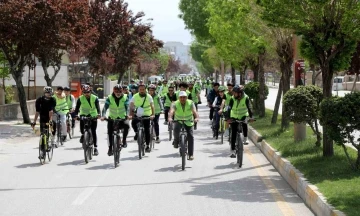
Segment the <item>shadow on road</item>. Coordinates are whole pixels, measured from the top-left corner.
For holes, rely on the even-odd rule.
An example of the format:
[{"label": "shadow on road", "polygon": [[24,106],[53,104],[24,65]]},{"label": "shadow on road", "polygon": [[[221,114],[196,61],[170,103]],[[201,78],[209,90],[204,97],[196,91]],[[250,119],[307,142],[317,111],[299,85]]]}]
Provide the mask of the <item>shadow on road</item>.
[{"label": "shadow on road", "polygon": [[14,167],[19,168],[25,168],[34,167],[38,167],[43,166],[39,163],[41,162],[37,162],[37,163],[24,164],[16,166]]},{"label": "shadow on road", "polygon": [[[155,170],[155,172],[178,172],[182,171],[181,169],[181,165],[175,165],[177,166],[170,167],[166,167]],[[187,166],[186,168],[188,168]]]},{"label": "shadow on road", "polygon": [[120,164],[121,162],[122,161],[138,161],[139,159],[139,157],[137,156],[132,156],[134,157],[120,158]]},{"label": "shadow on road", "polygon": [[108,163],[110,164],[106,164],[90,167],[89,167],[85,169],[92,170],[101,170],[112,169],[114,168],[114,164],[112,163]]},{"label": "shadow on road", "polygon": [[171,153],[173,154],[161,155],[157,157],[159,158],[179,158],[179,156],[180,158],[179,153]]},{"label": "shadow on road", "polygon": [[73,148],[64,148],[64,150],[83,150],[83,148],[81,147],[77,147]]},{"label": "shadow on road", "polygon": [[58,164],[58,166],[65,166],[72,165],[76,166],[80,165],[84,165],[85,163],[83,159],[79,160],[77,160],[69,162],[66,162]]}]

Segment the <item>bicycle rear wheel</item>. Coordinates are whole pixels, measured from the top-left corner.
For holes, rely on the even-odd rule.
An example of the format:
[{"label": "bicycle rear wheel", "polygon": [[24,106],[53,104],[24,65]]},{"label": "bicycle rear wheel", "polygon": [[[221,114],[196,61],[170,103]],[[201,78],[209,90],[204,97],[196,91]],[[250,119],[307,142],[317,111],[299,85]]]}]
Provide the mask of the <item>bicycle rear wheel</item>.
[{"label": "bicycle rear wheel", "polygon": [[169,141],[173,140],[172,139],[172,124],[174,124],[169,122],[168,125],[169,137]]},{"label": "bicycle rear wheel", "polygon": [[115,169],[118,165],[118,152],[119,154],[118,149],[118,138],[115,134],[113,137],[113,151],[114,159],[114,163]]},{"label": "bicycle rear wheel", "polygon": [[60,145],[63,145],[63,142],[61,133],[62,127],[60,123],[58,123],[58,129],[57,133],[58,143],[60,143]]},{"label": "bicycle rear wheel", "polygon": [[224,142],[224,135],[225,129],[224,128],[225,124],[224,126],[224,120],[222,119],[220,120],[221,134],[221,144],[225,143]]},{"label": "bicycle rear wheel", "polygon": [[142,154],[143,156],[142,152],[143,146],[142,135],[143,137],[142,132],[142,130],[139,130],[138,133],[138,140],[137,138],[138,145],[138,149],[139,159],[142,159]]},{"label": "bicycle rear wheel", "polygon": [[185,145],[186,139],[185,135],[181,135],[181,142],[180,140],[181,144],[180,142],[181,149],[182,165],[182,170],[185,170],[186,162],[186,149]]},{"label": "bicycle rear wheel", "polygon": [[90,146],[89,144],[90,140],[89,139],[89,133],[87,132],[84,133],[83,143],[84,155],[85,163],[88,163],[89,161],[89,156],[90,158],[89,153]]},{"label": "bicycle rear wheel", "polygon": [[72,135],[72,130],[70,121],[67,121],[67,132],[68,134],[70,139],[72,139],[73,133]]},{"label": "bicycle rear wheel", "polygon": [[154,146],[155,142],[155,138],[154,125],[151,125],[150,130],[150,152],[153,148],[154,150],[155,144]]},{"label": "bicycle rear wheel", "polygon": [[42,147],[43,143],[45,146],[44,141],[44,136],[42,135],[40,136],[39,147],[39,158],[40,162],[42,165],[45,164],[46,156],[45,147],[46,146]]},{"label": "bicycle rear wheel", "polygon": [[243,157],[243,142],[241,138],[241,136],[239,133],[237,136],[237,161],[239,165],[240,169],[242,167]]}]

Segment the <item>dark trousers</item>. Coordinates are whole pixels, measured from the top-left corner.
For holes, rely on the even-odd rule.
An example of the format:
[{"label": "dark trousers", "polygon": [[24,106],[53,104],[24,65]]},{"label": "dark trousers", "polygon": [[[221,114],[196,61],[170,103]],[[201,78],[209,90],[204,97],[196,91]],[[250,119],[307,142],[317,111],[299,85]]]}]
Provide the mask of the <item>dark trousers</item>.
[{"label": "dark trousers", "polygon": [[[188,154],[191,156],[193,156],[194,150],[194,140],[193,131],[193,127],[190,127],[185,125],[186,132],[187,132],[188,150]],[[179,145],[180,138],[181,124],[179,123],[174,123],[174,143],[175,145]]]},{"label": "dark trousers", "polygon": [[[239,123],[235,122],[231,123],[231,149],[234,150],[235,150],[236,139],[237,133],[237,128]],[[248,128],[247,124],[243,123],[242,122],[242,127],[243,131],[242,132],[245,138],[246,136],[247,138],[248,132]],[[242,121],[246,119],[246,117],[244,117],[241,119]]]},{"label": "dark trousers", "polygon": [[[148,120],[143,120],[143,124],[145,133],[145,137],[146,145],[149,145],[150,143],[150,119],[146,119]],[[137,134],[138,130],[137,125],[137,123],[141,122],[137,119],[133,119],[135,120],[132,120],[132,127],[135,133]],[[138,139],[140,138],[139,136]]]},{"label": "dark trousers", "polygon": [[[95,120],[91,122],[91,131],[93,138],[94,146],[96,149],[97,145],[97,136],[96,132],[97,126],[97,120]],[[84,133],[84,121],[80,120],[80,131],[83,136]]]},{"label": "dark trousers", "polygon": [[218,132],[219,130],[220,116],[218,112],[218,110],[214,112],[215,127],[215,131]]},{"label": "dark trousers", "polygon": [[[119,127],[120,129],[124,129],[123,134],[123,143],[126,143],[126,140],[128,133],[130,127],[128,121],[124,121],[126,122],[119,122]],[[107,127],[108,133],[108,139],[110,148],[112,148],[113,144],[113,136],[112,138],[113,132],[113,121],[108,121]]]},{"label": "dark trousers", "polygon": [[74,119],[76,115],[74,112],[72,113],[70,113],[70,114],[72,118],[72,126],[74,129],[75,125],[75,119]]},{"label": "dark trousers", "polygon": [[212,120],[213,119],[214,113],[214,108],[212,107],[210,108],[209,119]]},{"label": "dark trousers", "polygon": [[154,120],[153,118],[155,133],[157,138],[159,135],[159,122],[160,114],[156,114]]}]

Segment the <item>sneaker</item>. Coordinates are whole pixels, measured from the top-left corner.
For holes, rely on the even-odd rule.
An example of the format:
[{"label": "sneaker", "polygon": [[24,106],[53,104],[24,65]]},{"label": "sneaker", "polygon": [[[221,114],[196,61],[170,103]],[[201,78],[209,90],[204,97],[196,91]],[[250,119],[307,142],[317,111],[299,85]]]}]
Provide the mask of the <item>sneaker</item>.
[{"label": "sneaker", "polygon": [[244,145],[248,145],[249,144],[247,140],[247,137],[244,137],[244,142],[243,143]]},{"label": "sneaker", "polygon": [[175,147],[177,149],[178,148],[178,144],[175,144],[175,142],[173,142],[174,149]]},{"label": "sneaker", "polygon": [[78,142],[83,143],[84,135],[81,135],[80,140],[80,141]]},{"label": "sneaker", "polygon": [[127,142],[125,140],[122,145],[123,148],[127,148]]},{"label": "sneaker", "polygon": [[160,143],[161,142],[159,138],[160,137],[156,137],[156,138],[155,142],[158,143]]},{"label": "sneaker", "polygon": [[194,161],[194,156],[191,155],[191,157],[190,155],[188,160],[192,161],[193,159]]},{"label": "sneaker", "polygon": [[98,152],[97,148],[94,148],[94,156],[98,156],[99,152]]},{"label": "sneaker", "polygon": [[168,122],[166,121],[165,120],[164,125],[168,125]]},{"label": "sneaker", "polygon": [[109,148],[108,151],[108,156],[112,156],[113,154],[113,152],[111,148]]},{"label": "sneaker", "polygon": [[230,157],[232,158],[236,158],[235,151],[232,151]]},{"label": "sneaker", "polygon": [[134,137],[135,142],[137,139],[137,132]]},{"label": "sneaker", "polygon": [[66,140],[67,136],[62,136],[62,141],[65,142],[66,142]]},{"label": "sneaker", "polygon": [[150,147],[151,146],[147,145],[145,151],[148,153],[150,153]]}]

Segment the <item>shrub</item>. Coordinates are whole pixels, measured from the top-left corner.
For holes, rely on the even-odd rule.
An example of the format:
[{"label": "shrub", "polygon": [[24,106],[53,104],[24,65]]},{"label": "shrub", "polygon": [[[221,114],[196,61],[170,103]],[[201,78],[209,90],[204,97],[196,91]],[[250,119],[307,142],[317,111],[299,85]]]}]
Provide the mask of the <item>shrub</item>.
[{"label": "shrub", "polygon": [[14,91],[12,86],[10,85],[8,86],[6,86],[5,89],[5,104],[9,104],[13,102],[14,95]]},{"label": "shrub", "polygon": [[[260,86],[259,82],[248,82],[244,87],[244,92],[248,95],[250,99],[255,100],[259,99],[259,86]],[[265,85],[265,95],[266,99],[269,93],[269,90],[267,85]]]},{"label": "shrub", "polygon": [[285,107],[286,113],[283,113],[288,116],[291,122],[298,123],[306,123],[310,126],[317,138],[316,146],[321,146],[321,134],[319,130],[319,126],[318,124],[320,104],[323,98],[322,90],[318,87],[310,85],[308,86],[301,86],[290,90],[284,95],[283,102]]},{"label": "shrub", "polygon": [[[343,97],[335,97],[329,98],[323,101],[320,106],[320,121],[322,125],[329,126],[326,134],[338,144],[342,146],[349,161],[352,167],[358,169],[360,168],[360,137],[355,137],[355,132],[360,130],[360,92],[356,92],[351,94],[347,94]],[[356,163],[355,161],[355,165],[351,160],[348,153],[346,148],[345,143],[350,143],[357,149],[358,153]]]}]

